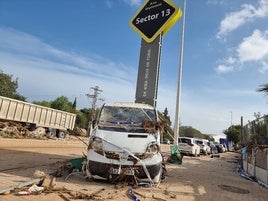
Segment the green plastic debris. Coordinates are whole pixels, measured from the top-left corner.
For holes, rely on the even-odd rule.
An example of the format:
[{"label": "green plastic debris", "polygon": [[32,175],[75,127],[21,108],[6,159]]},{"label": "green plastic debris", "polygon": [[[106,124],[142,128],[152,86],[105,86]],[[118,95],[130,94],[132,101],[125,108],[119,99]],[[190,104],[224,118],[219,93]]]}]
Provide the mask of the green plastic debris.
[{"label": "green plastic debris", "polygon": [[81,158],[79,158],[71,159],[67,165],[70,166],[74,167],[74,170],[72,171],[82,171],[83,161],[87,158],[83,157]]},{"label": "green plastic debris", "polygon": [[170,163],[178,164],[182,164],[182,160],[183,156],[180,152],[179,146],[175,145],[171,145],[173,146],[170,146],[171,151],[171,155],[168,159],[167,161]]}]

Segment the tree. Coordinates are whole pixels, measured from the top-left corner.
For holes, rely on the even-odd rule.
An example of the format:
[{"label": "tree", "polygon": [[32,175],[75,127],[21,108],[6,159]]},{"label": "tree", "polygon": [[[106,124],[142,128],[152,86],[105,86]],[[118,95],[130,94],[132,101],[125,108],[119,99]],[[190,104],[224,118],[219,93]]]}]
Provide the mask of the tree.
[{"label": "tree", "polygon": [[33,104],[40,105],[46,107],[51,107],[51,102],[49,101],[34,101]]},{"label": "tree", "polygon": [[161,138],[166,138],[172,141],[173,141],[174,132],[171,127],[170,115],[169,117],[168,112],[167,108],[166,107],[163,113],[162,113],[158,111],[158,115],[160,120],[161,120],[163,128],[164,126],[163,132],[163,136],[162,134]]},{"label": "tree", "polygon": [[215,140],[212,135],[204,134],[203,134],[205,139],[209,141],[215,141]]},{"label": "tree", "polygon": [[222,132],[227,136],[227,138],[228,140],[233,142],[234,144],[238,144],[240,142],[241,138],[241,125],[233,125],[231,126],[227,129]]},{"label": "tree", "polygon": [[82,112],[86,110],[81,110],[76,113],[77,114],[76,121],[76,125],[80,127],[81,128],[87,129],[89,121],[88,120],[88,113],[86,113]]},{"label": "tree", "polygon": [[15,81],[13,80],[12,79],[13,75],[9,75],[4,73],[0,70],[0,84],[1,82],[0,89],[0,95],[3,96],[16,99],[19,100],[25,101],[26,99],[25,97],[21,95],[17,92],[18,84],[18,79],[17,77]]},{"label": "tree", "polygon": [[59,97],[53,101],[51,102],[51,106],[52,108],[68,112],[74,112],[73,109],[73,103],[69,102],[67,97],[63,96],[62,96],[60,97]]},{"label": "tree", "polygon": [[268,84],[263,84],[265,85],[261,85],[257,90],[257,92],[264,92],[266,96],[267,94],[268,96]]},{"label": "tree", "polygon": [[72,106],[73,109],[76,110],[77,104],[77,99],[76,96]]},{"label": "tree", "polygon": [[171,125],[171,122],[168,110],[169,109],[165,108],[163,113],[162,113],[165,119],[166,119],[169,126]]},{"label": "tree", "polygon": [[204,139],[205,138],[203,134],[198,130],[194,128],[193,128],[190,126],[181,126],[180,129],[180,136],[187,137],[191,137],[200,138]]}]

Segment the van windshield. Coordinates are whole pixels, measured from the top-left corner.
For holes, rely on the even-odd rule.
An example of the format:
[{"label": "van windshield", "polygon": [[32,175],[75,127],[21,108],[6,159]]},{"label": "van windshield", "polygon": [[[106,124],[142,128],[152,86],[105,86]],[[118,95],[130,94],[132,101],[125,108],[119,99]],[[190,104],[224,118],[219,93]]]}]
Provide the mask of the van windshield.
[{"label": "van windshield", "polygon": [[104,106],[102,110],[100,115],[99,122],[102,123],[122,124],[141,124],[146,120],[150,120],[155,121],[157,120],[155,110],[151,109],[136,108],[128,107],[122,107]]},{"label": "van windshield", "polygon": [[121,132],[136,133],[146,133],[146,132],[142,125],[145,120],[147,120],[156,121],[157,119],[156,113],[154,109],[132,108],[134,107],[120,107],[108,106],[104,106],[101,111],[99,118],[98,125],[99,128],[105,130]]}]

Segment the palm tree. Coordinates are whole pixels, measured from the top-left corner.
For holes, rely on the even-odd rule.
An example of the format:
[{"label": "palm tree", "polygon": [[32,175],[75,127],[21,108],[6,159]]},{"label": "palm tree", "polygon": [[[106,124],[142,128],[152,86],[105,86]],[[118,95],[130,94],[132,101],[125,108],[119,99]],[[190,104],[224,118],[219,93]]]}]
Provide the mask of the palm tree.
[{"label": "palm tree", "polygon": [[268,84],[263,84],[265,85],[261,85],[260,88],[257,89],[257,92],[264,92],[266,96],[267,94],[268,96]]}]

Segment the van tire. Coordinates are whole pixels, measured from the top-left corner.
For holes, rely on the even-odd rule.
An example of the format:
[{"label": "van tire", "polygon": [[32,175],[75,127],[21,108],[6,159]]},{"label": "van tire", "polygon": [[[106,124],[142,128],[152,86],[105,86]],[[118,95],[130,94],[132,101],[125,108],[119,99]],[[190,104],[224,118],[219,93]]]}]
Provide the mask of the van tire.
[{"label": "van tire", "polygon": [[152,179],[154,184],[162,182],[161,181],[161,180],[163,172],[163,169],[162,166],[158,174]]}]

